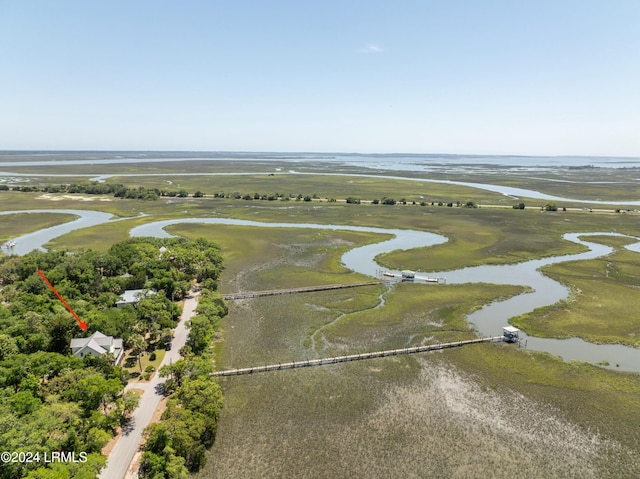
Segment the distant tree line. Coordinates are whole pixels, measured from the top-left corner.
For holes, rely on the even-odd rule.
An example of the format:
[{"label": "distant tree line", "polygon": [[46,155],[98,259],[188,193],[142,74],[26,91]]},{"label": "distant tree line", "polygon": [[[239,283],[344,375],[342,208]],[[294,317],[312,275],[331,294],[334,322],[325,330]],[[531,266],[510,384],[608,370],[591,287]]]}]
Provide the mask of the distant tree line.
[{"label": "distant tree line", "polygon": [[[299,201],[310,202],[314,200],[322,200],[317,194],[310,195],[296,194],[284,194],[279,192],[264,194],[266,193],[245,193],[235,192],[231,193],[217,192],[210,196],[214,198],[221,198],[251,201]],[[400,204],[405,205],[410,204],[424,206],[438,206],[459,207],[463,206],[471,208],[477,208],[476,202],[470,201],[463,203],[459,201],[452,202],[432,201],[424,201],[418,202],[414,201],[410,201],[405,198],[398,200],[391,197],[384,197],[371,200],[364,200],[358,197],[353,196],[349,196],[343,201],[347,204],[354,204],[359,205],[368,202],[374,205],[393,205]],[[325,198],[326,202],[335,203],[339,201],[335,198]]]},{"label": "distant tree line", "polygon": [[[156,200],[161,197],[185,198],[191,195],[186,189],[174,190],[168,190],[155,188],[133,187],[127,187],[121,184],[115,184],[92,182],[84,184],[56,185],[42,187],[30,186],[17,186],[9,187],[5,185],[0,185],[0,190],[7,190],[27,192],[64,193],[78,193],[91,195],[95,194],[106,195],[110,194],[118,198],[150,200]],[[300,201],[309,202],[322,199],[316,194],[310,195],[304,195],[300,193],[294,193],[286,194],[281,192],[265,193],[255,192],[251,193],[231,192],[218,191],[208,196],[217,199],[232,199],[250,201]],[[471,208],[478,207],[473,201],[462,202],[425,201],[417,202],[408,200],[404,198],[397,200],[391,197],[381,197],[368,201],[374,205],[385,205],[408,204],[424,206],[438,206],[459,207],[463,206]],[[361,204],[367,201],[355,196],[349,196],[344,201],[348,204]],[[198,189],[193,194],[193,198],[202,198],[208,195]],[[327,198],[328,202],[337,203],[336,198]]]},{"label": "distant tree line", "polygon": [[[186,189],[172,190],[168,190],[155,188],[135,187],[128,187],[121,184],[91,182],[86,183],[63,185],[49,185],[41,187],[37,186],[14,186],[0,185],[0,191],[32,192],[55,193],[81,194],[92,195],[112,195],[117,198],[149,200],[156,200],[161,197],[177,197],[184,198],[190,196]],[[194,195],[194,197],[200,197],[204,196],[202,192],[198,191]]]}]

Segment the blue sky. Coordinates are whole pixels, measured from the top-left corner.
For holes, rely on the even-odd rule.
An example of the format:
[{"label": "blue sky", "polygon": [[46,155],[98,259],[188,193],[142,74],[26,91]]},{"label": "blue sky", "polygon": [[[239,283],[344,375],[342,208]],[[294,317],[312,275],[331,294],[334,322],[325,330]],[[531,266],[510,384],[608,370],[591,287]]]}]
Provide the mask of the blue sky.
[{"label": "blue sky", "polygon": [[640,0],[545,0],[333,1],[272,0],[252,1],[136,1],[0,0],[0,149],[64,149],[387,152],[497,154],[640,156]]}]

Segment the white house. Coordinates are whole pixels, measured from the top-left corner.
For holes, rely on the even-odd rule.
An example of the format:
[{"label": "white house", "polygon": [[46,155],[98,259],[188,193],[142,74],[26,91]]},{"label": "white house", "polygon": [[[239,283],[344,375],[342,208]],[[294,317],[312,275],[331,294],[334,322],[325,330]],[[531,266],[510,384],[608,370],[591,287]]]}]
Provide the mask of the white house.
[{"label": "white house", "polygon": [[85,338],[76,338],[72,339],[70,344],[72,355],[79,358],[83,358],[88,355],[100,357],[108,353],[112,354],[114,358],[114,364],[119,364],[124,351],[122,339],[104,335],[101,332],[97,331],[89,337]]},{"label": "white house", "polygon": [[125,290],[116,303],[117,307],[121,307],[128,304],[134,306],[142,299],[150,295],[155,294],[155,291],[146,290],[140,289],[136,289],[134,290]]}]

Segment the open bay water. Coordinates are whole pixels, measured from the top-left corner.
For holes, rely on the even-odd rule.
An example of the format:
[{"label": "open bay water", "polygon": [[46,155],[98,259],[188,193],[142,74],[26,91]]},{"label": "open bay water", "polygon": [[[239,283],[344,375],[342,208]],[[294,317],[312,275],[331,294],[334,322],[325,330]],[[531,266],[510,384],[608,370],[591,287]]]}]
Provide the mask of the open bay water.
[{"label": "open bay water", "polygon": [[467,167],[467,166],[484,167],[491,166],[505,168],[528,169],[562,167],[567,168],[577,168],[590,166],[601,168],[640,168],[640,158],[634,157],[551,156],[480,155],[450,154],[376,154],[305,152],[195,152],[187,155],[179,152],[32,152],[0,151],[0,168],[23,166],[52,166],[93,165],[151,163],[197,161],[269,161],[302,163],[307,162],[321,162],[381,170],[411,171],[418,172],[438,168]]},{"label": "open bay water", "polygon": [[[534,291],[521,294],[506,300],[490,303],[470,315],[468,319],[482,336],[493,336],[501,333],[501,328],[508,324],[509,318],[531,311],[536,308],[553,304],[567,297],[570,291],[561,284],[543,275],[538,269],[543,266],[566,261],[577,261],[600,257],[611,253],[612,248],[601,244],[586,241],[582,238],[591,235],[622,235],[607,232],[565,233],[564,238],[587,246],[590,250],[582,253],[538,259],[509,265],[489,265],[465,268],[444,272],[428,272],[427,276],[445,276],[448,284],[459,284],[480,282],[529,286]],[[133,228],[130,232],[131,236],[171,237],[164,229],[171,224],[192,223],[219,225],[237,225],[261,228],[296,228],[330,230],[363,231],[394,236],[390,239],[350,250],[343,255],[342,260],[347,268],[375,278],[381,269],[374,257],[383,252],[429,246],[446,242],[446,237],[429,232],[356,226],[301,223],[271,223],[225,218],[191,218],[185,218],[153,222]],[[574,338],[564,340],[528,337],[524,336],[529,349],[548,352],[568,360],[576,360],[604,364],[613,369],[624,371],[640,372],[640,349],[617,345],[597,345]],[[79,219],[16,238],[15,254],[25,254],[34,249],[43,249],[43,244],[60,235],[82,228],[111,221],[111,215],[102,212],[82,210],[32,210],[31,212],[67,213],[77,215]],[[635,238],[639,241],[626,247],[632,251],[640,251],[640,238]],[[21,211],[11,211],[3,214],[17,213]],[[437,285],[423,287],[447,287]]]},{"label": "open bay water", "polygon": [[[100,166],[116,164],[139,164],[194,162],[259,162],[266,167],[263,174],[294,175],[342,175],[406,180],[446,184],[476,188],[494,192],[516,199],[529,198],[551,201],[599,205],[640,206],[640,197],[614,201],[589,200],[552,195],[529,189],[494,184],[411,176],[416,174],[441,173],[455,173],[459,176],[467,171],[505,175],[512,171],[548,171],[555,168],[601,168],[630,168],[629,180],[638,182],[640,187],[640,158],[564,156],[553,157],[533,156],[449,155],[425,154],[371,154],[317,153],[206,153],[181,156],[177,153],[159,152],[137,152],[128,156],[126,152],[119,153],[97,152],[73,153],[73,159],[68,158],[72,153],[38,153],[0,152],[0,183],[15,183],[29,181],[29,177],[47,176],[52,177],[83,177],[95,181],[103,182],[114,176],[142,177],[157,176],[161,177],[242,175],[243,173],[200,172],[196,173],[175,172],[171,173],[146,173],[124,174],[100,172]],[[11,167],[63,166],[90,165],[96,168],[91,174],[20,172],[9,171]],[[303,171],[305,166],[322,165],[327,171],[339,166],[373,171],[370,175],[361,173],[323,173]],[[277,171],[276,167],[284,162],[291,163],[290,171]],[[275,169],[268,169],[272,162]],[[251,171],[250,175],[261,174]],[[408,176],[401,176],[404,171]],[[395,173],[391,175],[382,172]]]}]

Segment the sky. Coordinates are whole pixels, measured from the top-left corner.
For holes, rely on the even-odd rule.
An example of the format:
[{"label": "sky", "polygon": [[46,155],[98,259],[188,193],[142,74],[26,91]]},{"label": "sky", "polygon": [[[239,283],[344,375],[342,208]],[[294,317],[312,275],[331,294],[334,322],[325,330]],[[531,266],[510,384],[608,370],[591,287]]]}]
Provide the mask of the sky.
[{"label": "sky", "polygon": [[518,155],[640,156],[640,0],[384,0],[232,0],[182,1],[148,0],[70,1],[0,0],[0,150],[140,150],[427,153]]}]

